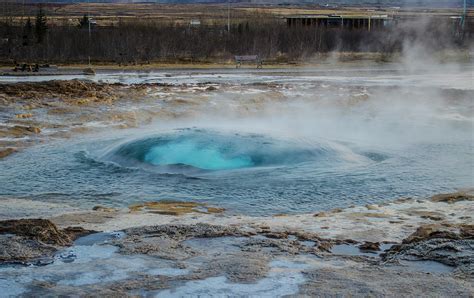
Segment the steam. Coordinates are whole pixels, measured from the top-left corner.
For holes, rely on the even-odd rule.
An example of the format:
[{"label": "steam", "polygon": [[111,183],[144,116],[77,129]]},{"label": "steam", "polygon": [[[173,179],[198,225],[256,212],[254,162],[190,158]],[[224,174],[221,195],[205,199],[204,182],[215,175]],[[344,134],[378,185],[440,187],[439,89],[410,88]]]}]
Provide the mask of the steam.
[{"label": "steam", "polygon": [[[300,84],[256,89],[252,92],[245,91],[249,86],[242,87],[242,93],[226,92],[215,92],[203,101],[199,107],[193,106],[193,114],[187,119],[181,119],[176,122],[177,127],[201,127],[222,130],[231,130],[274,135],[278,137],[286,137],[303,139],[308,141],[324,139],[338,141],[345,141],[390,147],[424,143],[456,142],[470,139],[472,134],[473,88],[469,75],[470,69],[462,69],[455,65],[435,65],[432,60],[429,65],[412,52],[413,56],[407,55],[402,63],[380,72],[366,73],[360,76],[356,68],[346,77],[332,76],[317,78],[309,84]],[[160,127],[170,125],[161,122]]]}]

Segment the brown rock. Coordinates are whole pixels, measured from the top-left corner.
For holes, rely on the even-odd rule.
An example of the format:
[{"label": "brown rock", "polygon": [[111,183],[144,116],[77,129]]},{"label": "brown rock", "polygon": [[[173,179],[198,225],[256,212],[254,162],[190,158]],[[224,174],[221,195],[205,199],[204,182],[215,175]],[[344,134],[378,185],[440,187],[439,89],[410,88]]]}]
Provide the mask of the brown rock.
[{"label": "brown rock", "polygon": [[474,195],[469,194],[462,192],[455,192],[457,193],[442,194],[436,195],[432,197],[431,196],[431,201],[436,202],[443,202],[451,204],[462,201],[474,201]]},{"label": "brown rock", "polygon": [[267,232],[269,233],[265,233],[265,236],[269,238],[278,239],[284,239],[288,238],[288,233],[286,232]]},{"label": "brown rock", "polygon": [[469,225],[465,224],[467,225],[462,225],[459,227],[460,231],[460,235],[462,238],[473,239],[474,239],[474,225]]},{"label": "brown rock", "polygon": [[315,214],[314,213],[314,217],[326,217],[327,215],[327,213],[323,212],[319,212]]},{"label": "brown rock", "polygon": [[97,231],[92,230],[88,230],[81,227],[68,227],[64,229],[63,228],[63,232],[67,234],[72,241],[73,241],[81,237],[82,237],[95,233],[97,233]]},{"label": "brown rock", "polygon": [[37,261],[44,264],[52,261],[53,256],[61,247],[72,245],[72,239],[85,234],[86,230],[79,228],[69,228],[65,230],[60,230],[51,221],[43,219],[21,219],[17,220],[12,220],[0,221],[0,263],[11,263]]},{"label": "brown rock", "polygon": [[379,251],[380,249],[380,243],[376,242],[369,242],[367,241],[360,245],[359,244],[359,249],[363,251]]},{"label": "brown rock", "polygon": [[95,206],[91,209],[94,211],[109,212],[113,212],[117,211],[116,209],[108,207],[97,205],[99,206]]},{"label": "brown rock", "polygon": [[438,225],[423,225],[418,228],[415,232],[405,239],[403,241],[404,244],[417,242],[430,239],[437,238],[454,239],[458,239],[459,235],[454,232],[450,230],[446,229]]},{"label": "brown rock", "polygon": [[14,153],[15,151],[16,153],[16,149],[12,148],[6,148],[4,149],[0,149],[0,158],[4,158]]},{"label": "brown rock", "polygon": [[17,220],[10,220],[0,221],[0,234],[14,234],[18,236],[22,236],[31,239],[37,240],[46,244],[49,244],[63,246],[71,245],[72,241],[69,236],[69,235],[58,229],[56,225],[50,221],[45,219],[21,219]]},{"label": "brown rock", "polygon": [[330,252],[332,247],[333,247],[333,244],[331,242],[327,241],[322,241],[324,242],[319,242],[318,245],[318,249],[322,251],[329,252]]},{"label": "brown rock", "polygon": [[15,117],[21,119],[30,118],[34,115],[31,113],[22,113],[24,114],[19,114],[15,115]]},{"label": "brown rock", "polygon": [[375,205],[369,205],[369,204],[365,206],[368,210],[378,210],[379,208]]}]

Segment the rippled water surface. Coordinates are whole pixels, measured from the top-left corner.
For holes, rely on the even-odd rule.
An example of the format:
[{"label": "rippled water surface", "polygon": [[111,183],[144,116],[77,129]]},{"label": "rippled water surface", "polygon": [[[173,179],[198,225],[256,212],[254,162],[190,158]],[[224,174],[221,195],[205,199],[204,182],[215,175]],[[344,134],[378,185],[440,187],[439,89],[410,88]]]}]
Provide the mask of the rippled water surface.
[{"label": "rippled water surface", "polygon": [[[87,208],[97,205],[127,206],[135,202],[165,200],[202,201],[227,208],[231,212],[250,214],[268,214],[306,212],[358,204],[380,202],[403,196],[423,196],[473,186],[473,154],[472,87],[469,81],[470,70],[451,70],[440,85],[437,73],[404,75],[392,70],[363,69],[358,71],[319,73],[315,70],[291,74],[276,70],[247,74],[240,72],[183,72],[144,74],[100,74],[97,79],[130,83],[153,81],[187,85],[178,94],[168,91],[156,95],[156,99],[141,107],[139,101],[125,104],[121,108],[151,110],[159,107],[164,111],[185,114],[163,120],[158,114],[152,122],[135,128],[106,130],[34,146],[0,161],[2,186],[0,196],[60,202]],[[217,88],[211,92],[200,90],[196,84],[204,82]]]}]

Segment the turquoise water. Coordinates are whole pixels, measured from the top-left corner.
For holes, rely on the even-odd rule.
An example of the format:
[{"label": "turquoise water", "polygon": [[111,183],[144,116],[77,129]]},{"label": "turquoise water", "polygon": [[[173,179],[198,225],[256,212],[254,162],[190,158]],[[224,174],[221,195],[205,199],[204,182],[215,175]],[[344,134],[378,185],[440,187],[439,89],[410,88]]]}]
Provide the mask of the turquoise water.
[{"label": "turquoise water", "polygon": [[254,164],[250,157],[243,155],[235,155],[229,152],[225,152],[225,148],[214,145],[206,147],[196,142],[188,140],[170,142],[163,145],[158,145],[153,147],[145,154],[144,159],[146,162],[157,166],[164,165],[187,165],[201,169],[208,170],[225,170],[249,167],[253,166]]},{"label": "turquoise water", "polygon": [[[292,166],[307,162],[318,160],[321,164],[330,159],[334,166],[340,159],[335,148],[331,148],[331,144],[327,142],[320,142],[316,144],[309,144],[289,139],[277,139],[263,135],[255,134],[231,133],[224,133],[213,130],[185,129],[177,129],[170,133],[165,133],[158,135],[152,135],[133,140],[114,146],[106,153],[97,159],[103,162],[109,161],[124,167],[136,167],[157,172],[174,173],[179,170],[203,174],[220,171],[253,168]],[[364,160],[368,157],[358,156]]]}]

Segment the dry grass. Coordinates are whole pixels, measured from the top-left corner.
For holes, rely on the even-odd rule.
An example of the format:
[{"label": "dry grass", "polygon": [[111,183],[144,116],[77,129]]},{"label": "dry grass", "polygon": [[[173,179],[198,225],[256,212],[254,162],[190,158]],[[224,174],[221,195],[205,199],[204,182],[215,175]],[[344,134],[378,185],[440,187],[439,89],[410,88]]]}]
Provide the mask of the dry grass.
[{"label": "dry grass", "polygon": [[[91,3],[57,4],[42,5],[49,19],[49,23],[53,25],[63,25],[78,24],[79,18],[86,14],[93,16],[99,26],[105,26],[116,25],[120,22],[143,22],[188,23],[193,19],[199,19],[204,24],[225,24],[227,20],[227,4],[163,4],[141,3],[132,4],[124,3]],[[436,16],[445,16],[458,15],[461,11],[453,9],[439,9],[395,10],[391,8],[355,7],[347,7],[335,9],[327,8],[322,8],[318,6],[260,6],[245,4],[232,4],[231,11],[231,21],[237,23],[242,20],[256,18],[260,20],[267,18],[283,18],[290,15],[302,15],[333,14],[345,16],[362,16],[378,14],[383,14],[403,16],[419,16],[423,15]],[[2,12],[12,16],[14,22],[23,22],[26,16],[34,16],[38,9],[37,5],[25,5],[15,4]],[[474,9],[470,9],[468,14],[474,17]]]}]

